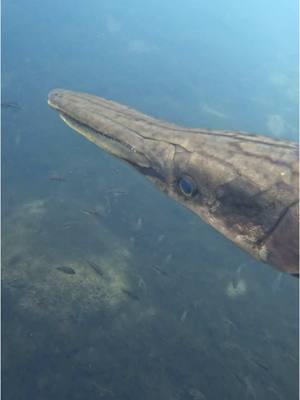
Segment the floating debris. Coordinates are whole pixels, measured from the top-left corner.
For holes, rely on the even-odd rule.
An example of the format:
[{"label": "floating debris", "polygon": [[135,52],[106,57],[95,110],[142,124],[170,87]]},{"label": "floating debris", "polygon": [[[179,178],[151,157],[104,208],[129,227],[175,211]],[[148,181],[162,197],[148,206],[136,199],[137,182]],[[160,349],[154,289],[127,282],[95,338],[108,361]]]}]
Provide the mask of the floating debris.
[{"label": "floating debris", "polygon": [[128,296],[126,297],[128,297],[133,300],[138,301],[140,301],[140,299],[135,293],[131,291],[126,289],[122,289],[122,292]]},{"label": "floating debris", "polygon": [[59,271],[69,275],[74,275],[76,273],[74,269],[72,267],[66,266],[58,266],[60,267],[55,268]]},{"label": "floating debris", "polygon": [[102,277],[104,276],[104,274],[100,266],[99,265],[92,261],[86,260],[86,261],[91,268],[99,275]]}]

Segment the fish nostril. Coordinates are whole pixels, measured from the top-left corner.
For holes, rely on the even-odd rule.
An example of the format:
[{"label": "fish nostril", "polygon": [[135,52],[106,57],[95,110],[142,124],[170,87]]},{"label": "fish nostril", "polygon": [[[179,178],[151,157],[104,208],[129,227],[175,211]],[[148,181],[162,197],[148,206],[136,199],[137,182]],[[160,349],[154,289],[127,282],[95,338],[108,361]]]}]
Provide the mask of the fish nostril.
[{"label": "fish nostril", "polygon": [[61,97],[61,91],[58,89],[54,89],[54,90],[50,92],[51,97],[55,97],[56,98]]}]

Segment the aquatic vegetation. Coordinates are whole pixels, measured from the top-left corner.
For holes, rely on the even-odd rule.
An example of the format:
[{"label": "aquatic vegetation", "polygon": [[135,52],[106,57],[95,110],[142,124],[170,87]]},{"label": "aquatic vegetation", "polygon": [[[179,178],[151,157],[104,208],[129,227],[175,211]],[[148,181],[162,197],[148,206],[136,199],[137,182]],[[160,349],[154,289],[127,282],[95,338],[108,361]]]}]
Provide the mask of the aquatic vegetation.
[{"label": "aquatic vegetation", "polygon": [[247,291],[247,287],[246,283],[244,279],[240,279],[236,282],[229,282],[229,283],[226,288],[226,295],[231,298],[235,298],[239,296],[245,295]]}]

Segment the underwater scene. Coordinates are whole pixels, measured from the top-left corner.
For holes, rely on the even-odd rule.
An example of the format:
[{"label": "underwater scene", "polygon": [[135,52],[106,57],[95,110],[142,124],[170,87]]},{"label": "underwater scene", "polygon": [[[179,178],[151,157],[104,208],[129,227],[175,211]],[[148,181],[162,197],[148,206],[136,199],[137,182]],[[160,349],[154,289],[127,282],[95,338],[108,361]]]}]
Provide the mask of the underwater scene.
[{"label": "underwater scene", "polygon": [[143,1],[71,1],[3,0],[2,5],[2,83],[1,100],[2,148],[2,308],[2,397],[7,400],[220,400],[298,400],[299,370],[299,320],[298,279],[255,259],[223,236],[178,202],[161,192],[131,166],[103,151],[67,126],[47,104],[48,92],[60,88],[88,93],[121,103],[155,118],[189,128],[202,128],[246,132],[298,142],[298,1],[262,1]]}]

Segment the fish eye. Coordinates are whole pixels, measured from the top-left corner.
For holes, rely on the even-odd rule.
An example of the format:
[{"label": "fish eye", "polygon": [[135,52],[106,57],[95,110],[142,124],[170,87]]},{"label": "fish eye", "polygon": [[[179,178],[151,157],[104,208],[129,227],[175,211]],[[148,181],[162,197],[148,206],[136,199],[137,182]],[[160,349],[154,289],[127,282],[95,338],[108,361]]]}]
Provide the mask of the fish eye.
[{"label": "fish eye", "polygon": [[196,192],[196,186],[192,178],[185,176],[181,177],[180,177],[178,181],[178,186],[181,193],[187,197],[192,197]]}]

